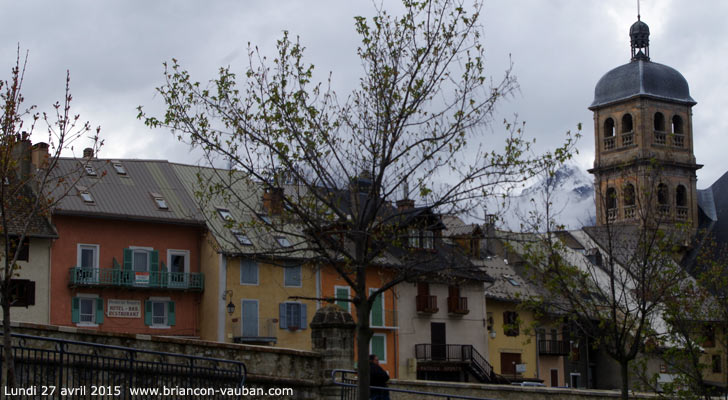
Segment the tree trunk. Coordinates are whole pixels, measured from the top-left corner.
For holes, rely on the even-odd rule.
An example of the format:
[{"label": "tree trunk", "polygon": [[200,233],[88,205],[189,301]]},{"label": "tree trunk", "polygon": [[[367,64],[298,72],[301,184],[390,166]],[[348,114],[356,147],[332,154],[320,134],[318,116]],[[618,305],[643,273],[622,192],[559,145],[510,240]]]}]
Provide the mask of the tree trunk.
[{"label": "tree trunk", "polygon": [[372,332],[369,326],[369,321],[370,305],[366,298],[362,295],[361,304],[357,304],[357,327],[356,332],[357,338],[357,359],[358,381],[358,400],[369,400],[370,396],[370,382],[369,353],[369,344],[372,336]]},{"label": "tree trunk", "polygon": [[[6,378],[6,387],[15,387],[15,371],[14,356],[12,350],[11,328],[10,323],[10,305],[7,297],[9,297],[4,289],[2,302],[3,318],[3,371]],[[8,287],[9,285],[5,284],[2,286]],[[0,384],[1,382],[1,376],[0,378]]]},{"label": "tree trunk", "polygon": [[629,378],[628,374],[629,362],[628,360],[620,361],[621,377],[621,386],[622,384],[621,393],[621,398],[625,400],[629,400]]}]

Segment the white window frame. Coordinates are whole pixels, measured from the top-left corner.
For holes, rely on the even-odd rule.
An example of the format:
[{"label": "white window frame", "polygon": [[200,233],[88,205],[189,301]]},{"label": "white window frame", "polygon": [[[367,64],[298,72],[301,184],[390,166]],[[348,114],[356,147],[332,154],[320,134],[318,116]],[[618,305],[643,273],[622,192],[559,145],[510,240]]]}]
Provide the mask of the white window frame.
[{"label": "white window frame", "polygon": [[[239,261],[240,279],[240,285],[249,286],[258,286],[260,281],[260,267],[258,262],[250,258],[241,257]],[[248,261],[254,263],[256,267],[256,278],[254,283],[249,283],[243,282],[243,265],[244,261]]]},{"label": "white window frame", "polygon": [[127,175],[126,169],[120,161],[113,161],[112,164],[113,167],[117,173],[117,174],[122,175]]},{"label": "white window frame", "polygon": [[[96,302],[99,298],[99,294],[87,294],[79,293],[74,297],[79,298],[79,321],[75,326],[84,327],[97,327],[99,326],[96,320],[97,303]],[[92,300],[92,322],[81,322],[81,302],[84,300]]]},{"label": "white window frame", "polygon": [[287,237],[283,236],[275,236],[275,239],[276,241],[281,247],[286,248],[292,247],[292,243],[291,242]]},{"label": "white window frame", "polygon": [[[238,243],[239,244],[245,246],[252,246],[253,244],[249,236],[242,231],[233,229],[231,229],[231,232],[234,237]],[[242,241],[241,242],[241,238],[243,238],[246,240]]]},{"label": "white window frame", "polygon": [[[351,297],[351,291],[350,293],[351,288],[348,286],[334,286],[334,298],[338,298],[337,293],[338,289],[346,289],[347,293],[347,298],[350,299]],[[351,306],[351,302],[346,302],[346,306],[345,310],[350,313]]]},{"label": "white window frame", "polygon": [[216,207],[216,210],[218,214],[223,221],[234,221],[232,214],[229,209],[222,207]]},{"label": "white window frame", "polygon": [[301,323],[301,315],[303,308],[304,303],[297,301],[287,301],[283,303],[286,304],[286,317],[287,321],[286,322],[289,330],[293,329],[291,322],[290,324],[292,314],[288,308],[288,305],[297,305],[299,310],[299,315],[298,313],[299,318],[296,319],[295,328],[297,330],[302,330]]},{"label": "white window frame", "polygon": [[[169,307],[168,303],[171,301],[171,297],[149,297],[148,301],[152,302],[152,323],[149,327],[153,329],[170,329],[171,327],[169,324]],[[165,324],[155,324],[154,319],[154,303],[164,303],[164,314]]]},{"label": "white window frame", "polygon": [[95,202],[90,192],[86,191],[79,192],[82,199],[85,203],[93,203]]},{"label": "white window frame", "polygon": [[240,329],[240,333],[241,337],[245,337],[244,334],[244,323],[245,319],[243,314],[244,308],[244,302],[248,301],[249,302],[255,302],[257,310],[257,331],[255,337],[260,337],[260,304],[258,299],[247,299],[243,298],[245,299],[241,299]]},{"label": "white window frame", "polygon": [[94,253],[93,264],[90,271],[86,271],[84,272],[80,271],[76,272],[82,274],[82,279],[86,282],[98,282],[99,268],[100,249],[100,245],[96,244],[77,243],[77,262],[76,266],[78,270],[82,270],[82,250],[87,249],[93,249]]},{"label": "white window frame", "polygon": [[[284,265],[283,272],[283,286],[286,287],[294,287],[301,288],[303,285],[303,270],[302,265],[298,264],[299,265],[288,266],[290,265]],[[291,285],[287,284],[287,278],[286,280],[287,271],[291,268],[298,268],[299,272],[299,284],[297,285]]]},{"label": "white window frame", "polygon": [[[186,287],[188,284],[188,279],[190,271],[190,250],[174,249],[166,249],[167,257],[167,263],[166,263],[168,270],[168,284],[171,286],[181,286]],[[172,256],[184,256],[184,273],[182,281],[173,281],[172,270],[171,272],[172,262]]]},{"label": "white window frame", "polygon": [[[129,246],[129,249],[132,250],[132,271],[135,272],[150,272],[150,270],[151,252],[155,249],[153,247],[133,246]],[[137,251],[145,251],[147,255],[147,269],[144,271],[140,271],[135,269],[135,252]]]},{"label": "white window frame", "polygon": [[[375,333],[372,335],[372,339],[375,337],[383,337],[384,350],[383,354],[384,358],[379,357],[381,358],[379,360],[380,364],[387,364],[387,335],[383,333]],[[369,349],[369,354],[374,354],[373,351],[372,345],[372,341],[370,338]]]}]

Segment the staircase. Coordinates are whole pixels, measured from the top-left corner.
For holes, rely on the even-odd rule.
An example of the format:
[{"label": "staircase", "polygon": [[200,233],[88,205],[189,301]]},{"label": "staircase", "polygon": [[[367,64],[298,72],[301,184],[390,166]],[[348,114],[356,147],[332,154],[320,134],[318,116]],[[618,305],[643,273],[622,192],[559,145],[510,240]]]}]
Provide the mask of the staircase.
[{"label": "staircase", "polygon": [[491,364],[471,345],[441,344],[417,344],[415,347],[415,354],[418,361],[453,362],[462,363],[469,373],[478,379],[481,383],[508,384],[511,382],[501,375],[495,373]]}]

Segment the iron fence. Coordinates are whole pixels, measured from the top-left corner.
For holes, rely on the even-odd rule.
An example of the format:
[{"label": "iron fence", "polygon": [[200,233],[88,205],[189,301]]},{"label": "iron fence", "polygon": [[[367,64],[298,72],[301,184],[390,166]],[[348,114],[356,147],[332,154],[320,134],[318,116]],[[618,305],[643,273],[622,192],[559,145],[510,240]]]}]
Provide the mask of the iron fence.
[{"label": "iron fence", "polygon": [[[198,356],[138,349],[126,347],[18,334],[13,334],[13,351],[16,374],[16,390],[25,389],[12,397],[16,399],[57,398],[80,399],[104,397],[118,399],[151,399],[170,398],[213,399],[234,398],[224,391],[243,387],[247,371],[243,362]],[[0,347],[0,366],[5,366],[5,352]]]}]

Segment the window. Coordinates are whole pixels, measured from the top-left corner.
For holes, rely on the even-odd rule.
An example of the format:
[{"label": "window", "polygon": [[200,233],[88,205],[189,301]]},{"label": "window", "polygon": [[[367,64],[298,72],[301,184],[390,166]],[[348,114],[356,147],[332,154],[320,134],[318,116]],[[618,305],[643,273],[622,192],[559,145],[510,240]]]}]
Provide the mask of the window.
[{"label": "window", "polygon": [[634,206],[635,204],[635,191],[634,187],[635,186],[630,183],[629,183],[624,186],[623,192],[624,200],[624,205],[627,206]]},{"label": "window", "polygon": [[76,278],[81,282],[95,282],[98,276],[99,260],[99,245],[91,244],[77,244],[77,251]]},{"label": "window", "polygon": [[172,286],[186,286],[189,269],[189,250],[177,250],[167,249],[167,263],[169,266],[169,284]]},{"label": "window", "polygon": [[703,343],[703,347],[710,348],[715,347],[715,328],[714,326],[710,324],[706,324],[703,328],[703,335],[704,339]]},{"label": "window", "polygon": [[722,358],[720,354],[715,354],[717,355],[712,355],[711,360],[712,368],[712,372],[715,373],[721,373],[722,371],[722,362],[721,358]]},{"label": "window", "polygon": [[580,374],[581,373],[570,373],[570,383],[572,388],[579,388]]},{"label": "window", "polygon": [[420,234],[419,230],[415,229],[411,229],[409,230],[408,243],[410,248],[419,248],[420,246]]},{"label": "window", "polygon": [[346,286],[335,286],[335,298],[337,299],[334,303],[344,310],[350,313],[350,302],[346,301],[338,300],[339,299],[350,299],[350,287]]},{"label": "window", "polygon": [[632,132],[633,128],[633,122],[631,114],[625,114],[622,118],[622,123],[621,132],[623,133],[627,133]]},{"label": "window", "polygon": [[258,300],[252,300],[242,299],[241,314],[242,320],[241,335],[244,337],[259,337],[259,325],[258,304]]},{"label": "window", "polygon": [[157,193],[151,193],[151,195],[155,202],[158,208],[164,210],[168,210],[168,206],[163,196]]},{"label": "window", "polygon": [[296,330],[301,329],[306,329],[307,325],[307,305],[299,302],[285,302],[279,304],[279,327],[282,329]]},{"label": "window", "polygon": [[126,175],[127,173],[123,165],[119,161],[115,161],[112,163],[113,167],[117,173],[117,174],[122,175]]},{"label": "window", "polygon": [[175,303],[167,298],[151,298],[145,301],[145,325],[154,328],[167,328],[175,325],[176,321]]},{"label": "window", "polygon": [[422,233],[422,244],[423,248],[428,249],[434,249],[434,232],[429,230],[424,230]]},{"label": "window", "polygon": [[27,236],[20,245],[18,250],[18,236],[10,236],[10,252],[11,256],[15,256],[16,251],[17,253],[17,261],[29,261],[29,239]]},{"label": "window", "polygon": [[11,279],[9,283],[10,303],[10,307],[27,307],[35,304],[35,282],[25,279]]},{"label": "window", "polygon": [[386,334],[374,334],[370,340],[370,349],[369,353],[374,354],[378,357],[381,364],[386,364],[387,361],[386,356]]},{"label": "window", "polygon": [[[380,293],[375,299],[371,306],[370,319],[370,325],[373,327],[381,327],[385,326],[384,319],[384,302],[382,293]],[[370,295],[378,289],[373,288],[369,288],[369,293]]]},{"label": "window", "polygon": [[258,264],[256,261],[249,259],[240,259],[240,285],[259,285]]},{"label": "window", "polygon": [[136,272],[149,272],[149,265],[150,251],[145,249],[132,249],[132,270]]},{"label": "window", "polygon": [[663,114],[659,112],[656,112],[654,116],[654,130],[664,132],[665,130],[665,119]]},{"label": "window", "polygon": [[611,118],[607,118],[604,123],[604,137],[613,137],[615,133],[615,124],[613,119]]},{"label": "window", "polygon": [[504,333],[507,336],[518,336],[519,332],[518,313],[511,311],[507,311],[503,313]]},{"label": "window", "polygon": [[258,216],[265,224],[270,225],[272,224],[272,222],[269,216],[264,214],[258,214]]},{"label": "window", "polygon": [[79,193],[82,199],[85,203],[94,203],[94,200],[90,193],[87,191],[83,191]]},{"label": "window", "polygon": [[683,134],[683,122],[681,117],[677,115],[674,115],[672,119],[672,133],[675,134]]},{"label": "window", "polygon": [[676,189],[676,205],[680,207],[684,207],[687,206],[687,195],[685,186],[681,185],[678,185]]},{"label": "window", "polygon": [[658,204],[661,205],[668,205],[668,188],[666,184],[662,183],[661,182],[658,186],[657,192]]},{"label": "window", "polygon": [[281,247],[291,247],[291,243],[290,242],[286,237],[278,236],[274,238],[276,239],[276,240]]},{"label": "window", "polygon": [[72,298],[71,317],[72,324],[73,323],[84,326],[94,326],[103,323],[104,313],[104,304],[102,299],[95,295],[79,295],[79,296]]},{"label": "window", "polygon": [[239,244],[249,246],[253,244],[251,240],[249,239],[247,235],[242,232],[238,230],[231,230],[232,233],[234,237],[235,237]]},{"label": "window", "polygon": [[88,176],[97,176],[97,174],[93,166],[89,165],[85,165],[84,168]]},{"label": "window", "polygon": [[511,285],[516,287],[520,286],[520,283],[514,279],[515,278],[509,275],[503,275],[504,279],[510,283]]},{"label": "window", "polygon": [[217,208],[217,210],[219,214],[222,219],[228,221],[232,221],[233,219],[232,215],[228,209],[221,208]]},{"label": "window", "polygon": [[301,265],[289,265],[284,267],[284,286],[289,287],[302,287],[302,270]]},{"label": "window", "polygon": [[606,194],[606,205],[608,210],[615,209],[617,208],[617,197],[616,190],[613,188],[608,188]]}]

